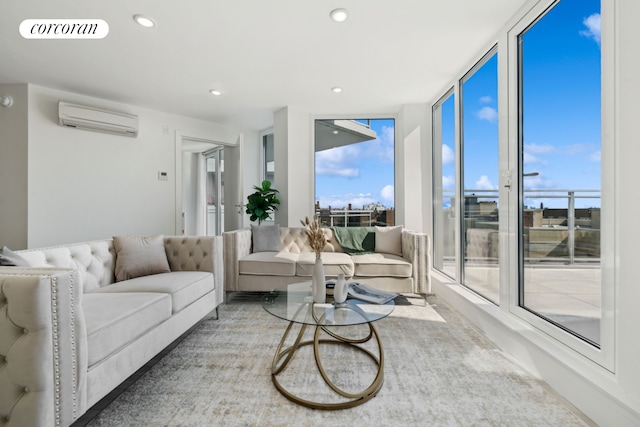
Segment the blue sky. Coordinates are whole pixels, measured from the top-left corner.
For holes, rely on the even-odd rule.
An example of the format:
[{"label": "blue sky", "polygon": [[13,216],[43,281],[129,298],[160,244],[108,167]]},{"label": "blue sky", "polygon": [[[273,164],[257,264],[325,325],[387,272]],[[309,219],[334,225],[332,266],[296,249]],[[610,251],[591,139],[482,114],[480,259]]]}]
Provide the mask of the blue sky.
[{"label": "blue sky", "polygon": [[[599,0],[563,0],[542,19],[526,31],[522,39],[523,53],[523,76],[524,144],[522,156],[524,173],[539,172],[539,176],[523,178],[525,189],[550,189],[599,190],[601,186],[600,149],[600,29]],[[498,188],[497,53],[462,85],[465,177],[464,189],[490,190]],[[449,189],[454,189],[453,122],[446,119],[453,117],[453,98],[443,105],[443,187]],[[542,202],[547,206],[567,207],[565,200],[532,198],[525,200],[525,205],[538,206]],[[577,200],[576,206],[601,206],[598,199]]]},{"label": "blue sky", "polygon": [[368,204],[378,203],[386,207],[394,207],[394,119],[376,119],[371,121],[371,128],[376,131],[377,139],[327,150],[316,153],[316,201],[320,202],[321,207],[346,208],[350,202],[353,208],[359,209]]},{"label": "blue sky", "polygon": [[[525,32],[523,38],[523,74],[524,144],[522,156],[524,172],[538,172],[538,176],[524,178],[525,189],[550,189],[599,190],[601,186],[600,137],[600,0],[563,0],[543,18]],[[323,207],[343,208],[351,203],[354,208],[377,202],[388,207],[393,207],[393,120],[372,120],[372,128],[379,134],[376,140],[316,153],[316,198]],[[498,188],[498,148],[497,73],[498,59],[496,54],[462,84],[465,177],[464,189],[493,190]],[[455,189],[453,117],[453,97],[443,104],[443,188]],[[529,206],[566,207],[566,199],[527,198],[524,203]],[[601,206],[599,199],[583,199],[576,202],[577,207]]]}]

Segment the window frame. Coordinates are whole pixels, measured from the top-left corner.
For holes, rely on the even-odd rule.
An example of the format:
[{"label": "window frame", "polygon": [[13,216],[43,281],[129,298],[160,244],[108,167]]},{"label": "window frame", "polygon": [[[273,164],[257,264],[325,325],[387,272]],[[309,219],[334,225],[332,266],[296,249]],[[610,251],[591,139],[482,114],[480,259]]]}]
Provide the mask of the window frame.
[{"label": "window frame", "polygon": [[[613,259],[613,231],[603,227],[601,234],[601,248],[612,248],[601,253],[601,288],[600,349],[573,334],[564,330],[532,312],[520,306],[520,268],[519,259],[509,259],[510,278],[508,282],[510,290],[509,311],[516,316],[572,350],[613,372],[615,367],[613,354],[614,342],[613,300],[611,295],[604,295],[614,292],[614,283],[608,271],[609,259]],[[520,156],[519,143],[522,136],[521,97],[522,90],[519,76],[521,59],[520,55],[519,36],[543,18],[561,0],[546,0],[538,3],[517,23],[507,32],[508,48],[508,77],[507,81],[509,97],[508,116],[517,119],[509,121],[509,147],[509,166],[514,181],[520,189],[523,183],[519,181]],[[521,199],[515,192],[511,198],[509,217],[510,221],[509,234],[514,240],[510,243],[515,250],[511,251],[511,257],[516,258],[520,247],[519,228]],[[613,200],[615,193],[606,186],[607,177],[603,175],[601,188],[602,200],[601,214],[604,219],[607,215],[613,217]],[[613,170],[612,165],[607,164],[604,154],[601,165],[602,170]],[[604,131],[601,132],[601,152],[606,150]],[[601,82],[603,95],[605,77],[601,76]],[[602,124],[604,129],[605,116],[601,116]],[[605,190],[611,192],[605,199]],[[602,49],[606,46],[603,40]],[[602,68],[606,67],[603,60]],[[602,224],[607,223],[603,219]]]},{"label": "window frame", "polygon": [[[432,152],[432,193],[439,203],[432,206],[432,228],[434,235],[439,228],[437,220],[440,214],[435,212],[435,207],[442,210],[443,202],[442,194],[443,192],[443,185],[442,180],[443,174],[442,151],[443,137],[442,114],[442,107],[453,95],[454,129],[454,169],[457,174],[458,165],[459,137],[459,115],[457,114],[459,98],[458,81],[444,93],[441,95],[431,108],[432,122]],[[458,177],[456,174],[456,181],[454,187],[454,208],[457,215],[454,225],[454,271],[453,277],[445,271],[438,268],[433,264],[435,269],[440,273],[454,280],[460,279],[459,262],[459,237],[460,230],[458,217],[459,217],[459,208],[456,202],[459,198]],[[434,239],[433,254],[434,260],[436,255],[435,251],[438,243]],[[435,119],[437,114],[439,114],[439,120]]]},{"label": "window frame", "polygon": [[[439,94],[432,103],[431,114],[433,119],[434,107],[446,98],[451,91],[456,95],[456,203],[457,215],[461,216],[463,209],[460,193],[463,184],[461,180],[460,120],[461,102],[460,85],[463,77],[497,44],[498,60],[498,108],[500,117],[499,130],[499,163],[500,167],[499,188],[501,205],[499,209],[500,221],[500,258],[504,265],[500,272],[500,305],[487,304],[483,297],[460,284],[461,272],[461,219],[456,222],[456,270],[457,278],[453,278],[432,266],[432,277],[439,283],[510,328],[519,330],[532,342],[546,349],[558,359],[584,362],[589,366],[597,365],[610,372],[615,372],[615,238],[615,225],[616,186],[613,174],[602,175],[601,184],[602,205],[601,270],[601,336],[599,349],[570,333],[563,330],[519,306],[519,271],[518,250],[519,204],[518,186],[520,126],[518,59],[518,36],[527,28],[533,25],[561,0],[541,0],[534,3],[511,21],[487,44],[487,48],[446,86],[447,90]],[[613,114],[615,87],[615,59],[612,53],[615,46],[614,40],[603,38],[601,45],[601,83],[602,121],[601,150],[602,154],[601,167],[603,171],[614,171],[615,118]],[[601,11],[603,26],[612,23],[612,17],[605,14],[613,9],[601,1]],[[432,209],[432,227],[436,226],[434,205]],[[432,189],[435,195],[435,176],[432,176]],[[436,145],[435,134],[432,129],[432,145]],[[432,167],[436,160],[432,146]],[[432,257],[437,242],[432,243]]]}]

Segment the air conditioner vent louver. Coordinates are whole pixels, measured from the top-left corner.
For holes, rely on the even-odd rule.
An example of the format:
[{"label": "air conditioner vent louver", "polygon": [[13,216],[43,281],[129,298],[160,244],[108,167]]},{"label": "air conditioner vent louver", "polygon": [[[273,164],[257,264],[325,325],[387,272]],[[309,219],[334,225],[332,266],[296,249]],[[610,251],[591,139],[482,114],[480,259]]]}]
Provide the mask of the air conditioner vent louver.
[{"label": "air conditioner vent louver", "polygon": [[110,111],[93,107],[80,105],[59,101],[58,105],[59,113],[59,124],[66,127],[120,135],[131,137],[137,137],[138,131],[138,116],[119,112]]}]

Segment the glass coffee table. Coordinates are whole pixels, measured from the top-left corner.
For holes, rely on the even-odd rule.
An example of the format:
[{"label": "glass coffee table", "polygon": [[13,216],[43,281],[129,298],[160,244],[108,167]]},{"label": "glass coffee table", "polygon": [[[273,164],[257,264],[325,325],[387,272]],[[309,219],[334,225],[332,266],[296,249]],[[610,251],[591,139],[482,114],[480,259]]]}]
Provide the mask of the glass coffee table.
[{"label": "glass coffee table", "polygon": [[[326,304],[315,304],[313,301],[310,282],[293,284],[270,292],[263,296],[262,306],[268,313],[290,322],[278,346],[272,362],[272,381],[281,394],[293,402],[315,409],[333,410],[353,407],[364,403],[374,397],[382,387],[384,374],[384,356],[382,344],[373,323],[391,314],[395,306],[393,300],[383,304],[373,304],[355,299],[348,299],[344,304],[334,304],[328,299]],[[336,344],[345,345],[362,352],[372,359],[377,368],[377,373],[371,385],[361,392],[353,393],[342,390],[329,378],[323,366],[319,349],[319,344]],[[317,368],[325,383],[334,391],[348,400],[335,403],[325,403],[312,401],[301,398],[288,391],[278,380],[278,374],[284,370],[292,359],[298,348],[312,344]],[[337,326],[367,325],[369,331],[367,336],[356,339],[346,338],[335,332]],[[285,347],[286,340],[294,325],[300,325],[300,330],[292,345]],[[378,354],[360,346],[374,338],[378,349]],[[308,325],[315,328],[313,340],[303,340],[303,336]],[[320,338],[322,330],[330,337]]]}]

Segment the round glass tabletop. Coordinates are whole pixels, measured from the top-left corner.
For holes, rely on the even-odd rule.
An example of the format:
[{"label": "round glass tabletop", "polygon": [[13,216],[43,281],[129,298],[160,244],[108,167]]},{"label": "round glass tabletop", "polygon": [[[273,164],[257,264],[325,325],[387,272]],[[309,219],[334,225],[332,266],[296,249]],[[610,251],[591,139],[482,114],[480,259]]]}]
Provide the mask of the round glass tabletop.
[{"label": "round glass tabletop", "polygon": [[313,303],[312,291],[310,282],[289,285],[272,291],[265,294],[262,301],[263,308],[271,314],[282,319],[297,323],[319,326],[345,326],[369,323],[383,318],[391,314],[395,306],[393,299],[384,304],[375,304],[351,298],[346,300],[344,304],[334,304],[329,297],[326,303]]}]

